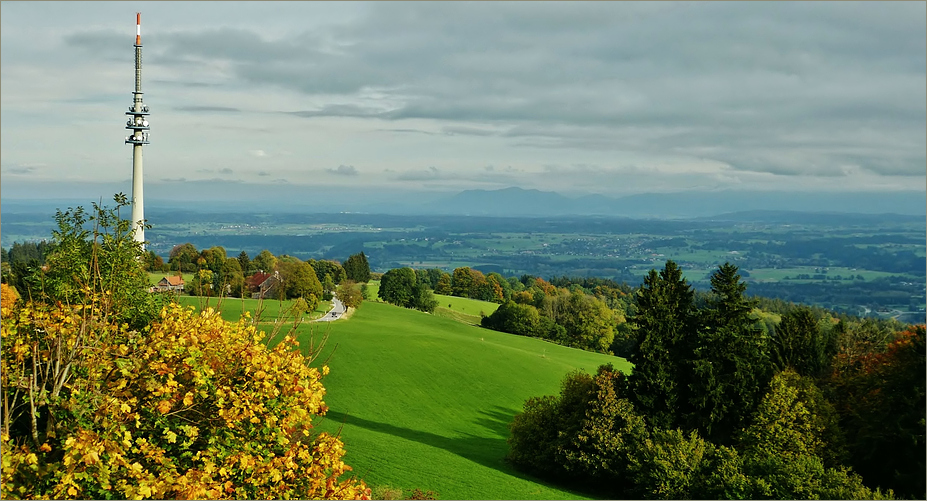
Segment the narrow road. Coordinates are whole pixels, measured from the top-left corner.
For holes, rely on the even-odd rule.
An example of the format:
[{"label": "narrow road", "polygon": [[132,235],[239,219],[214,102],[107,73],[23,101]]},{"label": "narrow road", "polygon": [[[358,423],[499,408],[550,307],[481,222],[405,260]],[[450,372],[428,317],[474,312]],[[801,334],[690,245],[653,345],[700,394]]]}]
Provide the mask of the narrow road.
[{"label": "narrow road", "polygon": [[340,318],[345,313],[346,309],[344,305],[337,297],[333,295],[332,300],[332,309],[322,317],[314,321],[321,322],[328,322],[336,320]]}]

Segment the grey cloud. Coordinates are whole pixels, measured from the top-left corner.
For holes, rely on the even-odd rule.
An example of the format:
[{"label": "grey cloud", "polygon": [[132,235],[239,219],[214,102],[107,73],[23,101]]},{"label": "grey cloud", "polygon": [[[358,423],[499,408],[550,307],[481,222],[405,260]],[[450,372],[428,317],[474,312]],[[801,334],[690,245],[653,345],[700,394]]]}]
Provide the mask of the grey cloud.
[{"label": "grey cloud", "polygon": [[413,134],[436,135],[436,133],[419,129],[403,128],[391,128],[387,129],[377,129],[377,131],[389,132],[406,133]]},{"label": "grey cloud", "polygon": [[512,166],[508,165],[504,167],[497,167],[493,165],[488,165],[484,167],[485,172],[496,173],[515,173],[524,172],[523,170],[514,168]]},{"label": "grey cloud", "polygon": [[259,173],[258,171],[258,176],[265,177],[271,176],[271,173],[266,171],[260,171]]},{"label": "grey cloud", "polygon": [[172,108],[177,111],[197,113],[199,112],[210,113],[237,113],[242,111],[241,109],[233,107],[213,106],[180,106]]},{"label": "grey cloud", "polygon": [[542,166],[545,172],[552,173],[578,174],[587,173],[598,173],[605,172],[608,170],[598,165],[578,164],[567,165],[551,164],[546,164]]},{"label": "grey cloud", "polygon": [[230,168],[224,168],[219,170],[219,173],[226,174],[233,174],[234,171]]},{"label": "grey cloud", "polygon": [[462,134],[460,135],[483,136],[492,136],[499,135],[499,133],[495,131],[471,127],[455,125],[442,127],[442,131],[446,134],[451,135]]},{"label": "grey cloud", "polygon": [[[794,176],[844,176],[859,170],[885,175],[923,175],[927,129],[927,28],[925,3],[670,3],[414,3],[365,4],[366,15],[349,22],[319,27],[301,34],[285,33],[266,35],[247,29],[183,30],[152,35],[145,57],[165,67],[213,64],[223,67],[222,84],[206,84],[200,73],[190,82],[170,83],[193,87],[216,86],[237,91],[263,85],[309,95],[319,108],[282,112],[303,118],[347,117],[394,122],[398,133],[435,134],[421,128],[397,126],[400,120],[431,119],[442,135],[496,136],[514,146],[585,151],[598,150],[714,160],[730,166],[730,170]],[[64,37],[70,46],[126,60],[125,32],[83,31]],[[400,172],[410,180],[448,179],[452,173],[434,170]],[[176,111],[232,114],[237,108],[180,105]]]},{"label": "grey cloud", "polygon": [[338,175],[345,176],[357,176],[358,172],[356,168],[352,165],[340,165],[335,169],[325,169],[327,172]]},{"label": "grey cloud", "polygon": [[329,105],[316,110],[309,110],[289,112],[283,112],[304,118],[329,117],[351,117],[374,118],[384,118],[388,117],[389,113],[382,110],[356,105]]},{"label": "grey cloud", "polygon": [[170,33],[163,36],[164,54],[177,54],[187,58],[215,60],[243,61],[267,63],[277,61],[286,61],[305,55],[307,51],[312,52],[313,42],[307,39],[303,44],[286,38],[274,41],[268,41],[252,31],[234,28],[224,27],[225,28]]},{"label": "grey cloud", "polygon": [[220,87],[222,84],[190,81],[191,82],[183,81],[178,81],[157,79],[153,79],[152,82],[162,86],[169,86],[189,88],[213,88]]},{"label": "grey cloud", "polygon": [[460,188],[469,185],[482,185],[503,187],[530,183],[531,179],[523,172],[508,166],[499,170],[485,168],[481,169],[477,168],[460,171],[451,171],[431,166],[426,169],[418,170],[409,170],[396,173],[388,168],[383,171],[388,174],[396,174],[389,177],[397,181],[414,181],[429,182],[430,186],[438,187],[442,186]]},{"label": "grey cloud", "polygon": [[65,35],[63,40],[66,48],[73,48],[82,49],[99,56],[104,56],[108,59],[121,58],[125,58],[126,50],[132,50],[131,47],[135,37],[129,36],[124,32],[112,30],[96,30],[94,31],[81,31]]},{"label": "grey cloud", "polygon": [[710,158],[728,165],[732,170],[765,173],[777,175],[802,176],[812,175],[830,177],[840,177],[846,174],[839,164],[824,161],[819,155],[799,155],[776,152],[740,151],[711,156]]},{"label": "grey cloud", "polygon": [[760,149],[727,152],[708,156],[708,158],[727,164],[734,170],[767,173],[779,175],[842,177],[865,171],[885,176],[916,176],[924,174],[924,167],[927,163],[927,157],[917,156],[882,157],[876,154],[854,153],[824,154],[799,150],[791,151],[767,151]]},{"label": "grey cloud", "polygon": [[400,173],[396,176],[396,179],[402,181],[431,181],[441,179],[448,179],[440,170],[433,166],[429,166],[427,170],[421,170],[407,171]]},{"label": "grey cloud", "polygon": [[13,174],[30,174],[36,171],[38,169],[34,166],[18,166],[20,167],[9,168],[9,172]]},{"label": "grey cloud", "polygon": [[183,183],[187,181],[187,179],[183,177],[179,177],[181,178],[161,178],[161,181],[167,183]]},{"label": "grey cloud", "polygon": [[240,184],[245,182],[240,179],[226,179],[219,177],[214,177],[209,179],[197,179],[191,182],[198,183],[208,184],[213,183],[223,183]]}]

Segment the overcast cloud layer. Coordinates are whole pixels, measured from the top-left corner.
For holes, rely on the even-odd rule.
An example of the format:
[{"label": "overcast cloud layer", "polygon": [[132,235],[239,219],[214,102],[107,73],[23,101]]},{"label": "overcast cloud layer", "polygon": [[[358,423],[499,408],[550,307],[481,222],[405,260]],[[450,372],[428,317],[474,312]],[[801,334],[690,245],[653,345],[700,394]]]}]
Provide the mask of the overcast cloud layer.
[{"label": "overcast cloud layer", "polygon": [[3,2],[0,6],[0,168],[4,197],[38,196],[26,188],[41,182],[124,182],[128,193],[132,158],[123,127],[134,84],[134,12],[142,11],[145,101],[151,108],[151,144],[145,147],[145,183],[180,183],[217,179],[225,182],[442,191],[515,186],[571,193],[590,192],[610,195],[694,189],[878,190],[925,189],[927,169],[927,11],[924,2],[837,3],[493,2],[458,3],[144,2]]}]

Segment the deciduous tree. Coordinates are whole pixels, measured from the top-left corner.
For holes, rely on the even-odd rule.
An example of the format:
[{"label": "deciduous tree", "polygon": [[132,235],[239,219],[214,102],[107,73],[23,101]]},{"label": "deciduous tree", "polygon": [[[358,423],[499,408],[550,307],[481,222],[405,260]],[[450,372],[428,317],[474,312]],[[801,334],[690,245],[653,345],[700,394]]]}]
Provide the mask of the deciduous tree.
[{"label": "deciduous tree", "polygon": [[415,295],[416,276],[413,268],[400,268],[392,269],[384,273],[380,280],[380,284],[378,296],[385,301],[395,305],[410,308],[414,307]]},{"label": "deciduous tree", "polygon": [[196,271],[196,264],[200,254],[192,243],[184,243],[173,247],[170,253],[168,262],[170,266],[171,270],[175,270],[190,273]]},{"label": "deciduous tree", "polygon": [[431,290],[424,284],[417,283],[413,286],[412,293],[412,302],[411,307],[420,311],[429,313],[433,313],[437,307],[438,303]]},{"label": "deciduous tree", "polygon": [[469,267],[460,267],[453,270],[452,283],[452,289],[453,295],[460,297],[470,297],[473,283],[473,275]]},{"label": "deciduous tree", "polygon": [[357,308],[362,304],[363,298],[360,285],[350,280],[344,280],[338,287],[336,293],[337,297],[346,307],[353,308]]},{"label": "deciduous tree", "polygon": [[839,413],[842,417],[851,459],[850,463],[870,484],[893,489],[900,495],[915,498],[923,498],[927,493],[925,482],[925,394],[925,374],[927,370],[927,355],[924,326],[916,326],[905,330],[881,353],[867,354],[848,362],[841,372],[835,375],[833,386]]},{"label": "deciduous tree", "polygon": [[252,261],[252,268],[258,271],[262,271],[265,273],[272,273],[276,267],[277,259],[271,252],[264,248]]},{"label": "deciduous tree", "polygon": [[434,293],[444,295],[452,295],[453,293],[451,278],[449,274],[445,273],[440,276],[434,288]]},{"label": "deciduous tree", "polygon": [[296,298],[300,297],[307,298],[311,295],[321,298],[323,294],[323,287],[310,264],[294,258],[290,258],[287,260],[279,260],[277,266],[284,283],[287,298]]},{"label": "deciduous tree", "polygon": [[571,345],[577,347],[592,351],[607,352],[614,338],[615,317],[612,310],[607,307],[605,303],[594,297],[578,290],[570,294],[567,307],[561,316],[562,320],[560,324],[564,326]]}]

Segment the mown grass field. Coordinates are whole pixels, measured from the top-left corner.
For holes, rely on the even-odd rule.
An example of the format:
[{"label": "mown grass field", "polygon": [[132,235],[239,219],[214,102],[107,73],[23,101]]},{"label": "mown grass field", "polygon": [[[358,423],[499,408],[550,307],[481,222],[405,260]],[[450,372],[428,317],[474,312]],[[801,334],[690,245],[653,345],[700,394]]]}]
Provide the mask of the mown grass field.
[{"label": "mown grass field", "polygon": [[[324,399],[331,410],[319,423],[319,430],[341,434],[347,453],[344,460],[372,487],[383,486],[436,491],[440,499],[585,499],[582,493],[566,491],[515,471],[504,459],[507,452],[508,425],[528,397],[559,393],[559,383],[568,372],[579,368],[593,373],[600,364],[611,363],[617,368],[627,370],[631,367],[624,359],[563,347],[542,341],[479,328],[446,318],[366,300],[349,319],[328,323],[302,323],[297,332],[304,351],[327,335],[327,341],[313,365],[327,359],[332,372],[323,380],[328,393]],[[232,319],[239,309],[226,301],[223,316]]]},{"label": "mown grass field", "polygon": [[[452,296],[435,294],[434,297],[438,302],[438,306],[435,311],[435,316],[446,318],[459,322],[472,325],[479,325],[481,321],[481,313],[487,315],[491,315],[500,305],[496,303]],[[369,297],[376,298],[379,288],[379,281],[372,281],[368,283],[368,289]]]},{"label": "mown grass field", "polygon": [[[270,299],[264,300],[245,298],[224,298],[220,299],[197,296],[180,295],[175,297],[178,302],[185,306],[193,306],[199,309],[210,307],[218,309],[223,319],[235,322],[246,312],[250,312],[252,318],[256,318],[260,311],[260,317],[259,321],[263,324],[268,323],[272,324],[279,319],[283,321],[292,321],[292,315],[287,313],[293,304],[293,300],[282,301]],[[321,317],[331,309],[332,305],[331,301],[321,301],[314,311],[305,316],[305,320]]]},{"label": "mown grass field", "polygon": [[479,317],[481,312],[487,315],[491,315],[500,305],[496,303],[452,296],[435,294],[434,296],[437,301],[440,308],[445,308],[463,313],[469,315]]},{"label": "mown grass field", "polygon": [[[380,303],[366,302],[348,320],[312,326],[316,340],[326,333],[329,338],[318,360],[329,358],[331,373],[325,380],[330,411],[319,428],[336,433],[340,428],[348,453],[345,459],[368,484],[437,491],[441,499],[571,499],[583,496],[546,485],[515,471],[504,460],[507,450],[508,425],[528,397],[558,393],[560,380],[570,371],[581,367],[591,372],[607,361],[624,370],[630,367],[623,359],[567,348],[542,341],[482,329],[432,315]],[[303,345],[308,345],[309,327],[302,327]]]}]

